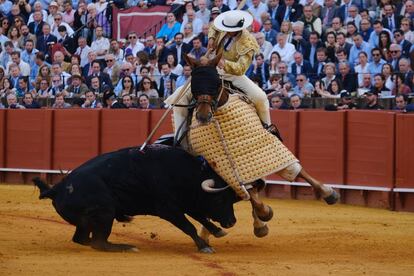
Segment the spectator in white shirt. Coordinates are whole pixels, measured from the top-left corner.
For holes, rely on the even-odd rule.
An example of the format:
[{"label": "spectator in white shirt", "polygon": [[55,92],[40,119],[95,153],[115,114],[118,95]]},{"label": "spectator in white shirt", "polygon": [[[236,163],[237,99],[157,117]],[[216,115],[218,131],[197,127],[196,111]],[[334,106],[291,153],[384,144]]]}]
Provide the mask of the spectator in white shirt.
[{"label": "spectator in white shirt", "polygon": [[126,53],[127,49],[131,49],[132,51],[133,56],[136,56],[136,53],[143,50],[145,48],[144,44],[143,44],[138,41],[138,37],[136,32],[131,32],[128,34],[128,38],[129,44],[126,48],[125,51]]},{"label": "spectator in white shirt", "polygon": [[62,15],[60,14],[56,14],[54,18],[54,22],[51,26],[51,31],[53,35],[57,37],[58,40],[62,38],[61,34],[59,33],[58,28],[60,26],[65,26],[66,28],[67,35],[69,36],[73,35],[74,32],[72,28],[67,23],[62,21]]},{"label": "spectator in white shirt", "polygon": [[198,2],[198,6],[199,10],[196,13],[196,18],[202,20],[203,24],[208,24],[210,20],[210,16],[211,12],[207,8],[206,0],[199,0]]},{"label": "spectator in white shirt", "polygon": [[80,63],[81,67],[84,67],[88,62],[88,53],[92,51],[90,47],[87,45],[87,41],[86,38],[82,37],[79,37],[78,42],[79,47],[77,49],[75,53],[76,55],[80,56]]},{"label": "spectator in white shirt", "polygon": [[262,23],[261,16],[263,13],[267,13],[268,9],[268,6],[259,0],[252,0],[252,4],[249,6],[248,11],[253,15],[254,19],[258,21],[261,25]]},{"label": "spectator in white shirt", "polygon": [[196,35],[197,35],[202,32],[203,21],[200,19],[196,17],[195,12],[194,10],[188,10],[187,13],[187,19],[184,19],[181,25],[180,33],[184,33],[184,28],[187,24],[191,24],[193,29],[193,33]]},{"label": "spectator in white shirt", "polygon": [[108,52],[110,47],[110,43],[108,39],[104,37],[103,36],[103,28],[100,26],[99,26],[95,28],[96,34],[96,40],[93,41],[91,45],[91,49],[93,52],[94,50],[97,55],[97,59],[99,60],[103,60]]},{"label": "spectator in white shirt", "polygon": [[20,56],[20,52],[16,51],[15,51],[11,53],[11,57],[12,61],[7,64],[7,66],[6,71],[9,72],[9,68],[11,64],[15,64],[19,67],[21,74],[21,76],[29,76],[30,74],[30,65],[27,63],[21,60]]},{"label": "spectator in white shirt", "polygon": [[293,61],[293,56],[296,50],[293,44],[287,42],[287,35],[283,33],[279,33],[277,36],[277,44],[273,47],[272,52],[276,51],[278,52],[280,56],[282,61],[286,62],[288,64]]},{"label": "spectator in white shirt", "polygon": [[34,7],[34,11],[30,14],[27,24],[28,25],[32,22],[34,21],[34,12],[40,12],[42,15],[43,20],[44,20],[49,17],[46,10],[42,9],[42,5],[40,1],[36,1],[34,4],[33,9]]}]

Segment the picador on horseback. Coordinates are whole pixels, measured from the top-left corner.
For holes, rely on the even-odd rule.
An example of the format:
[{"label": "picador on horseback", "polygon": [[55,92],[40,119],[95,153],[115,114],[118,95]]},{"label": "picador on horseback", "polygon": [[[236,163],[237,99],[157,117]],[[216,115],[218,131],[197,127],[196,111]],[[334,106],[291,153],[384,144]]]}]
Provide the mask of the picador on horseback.
[{"label": "picador on horseback", "polygon": [[[275,173],[289,181],[294,181],[298,176],[304,178],[329,205],[338,202],[339,196],[332,188],[326,186],[306,173],[294,155],[283,145],[278,137],[276,127],[271,124],[268,99],[264,91],[251,81],[245,74],[259,48],[256,41],[247,29],[251,25],[253,18],[248,12],[236,10],[223,13],[215,19],[209,33],[209,52],[215,51],[216,56],[212,59],[203,57],[198,61],[190,57],[186,57],[187,62],[193,67],[191,82],[191,88],[184,86],[178,89],[166,101],[168,105],[173,105],[175,137],[185,137],[180,144],[194,154],[203,156],[220,176],[230,185],[241,198],[250,200],[252,204],[255,230],[256,236],[263,236],[267,234],[267,228],[263,221],[269,221],[273,214],[270,206],[266,206],[259,198],[257,185],[263,177]],[[194,112],[185,106],[192,106],[193,101],[196,101]]]}]

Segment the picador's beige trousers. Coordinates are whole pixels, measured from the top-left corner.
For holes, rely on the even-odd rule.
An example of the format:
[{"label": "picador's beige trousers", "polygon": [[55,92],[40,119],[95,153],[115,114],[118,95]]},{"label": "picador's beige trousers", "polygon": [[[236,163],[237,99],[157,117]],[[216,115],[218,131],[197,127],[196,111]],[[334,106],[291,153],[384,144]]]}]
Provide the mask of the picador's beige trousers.
[{"label": "picador's beige trousers", "polygon": [[[272,124],[269,111],[269,103],[265,92],[246,76],[244,75],[240,76],[236,76],[227,74],[221,74],[224,80],[232,82],[233,85],[238,88],[245,93],[247,97],[251,100],[255,107],[258,115],[262,122],[268,125]],[[186,119],[188,115],[188,109],[184,107],[173,107],[174,119],[174,128],[176,137],[180,137],[182,133],[187,129],[185,125],[181,128],[180,133],[177,133],[179,127]],[[191,101],[192,97],[190,89],[187,89],[184,96],[176,104],[184,105],[188,105]],[[166,103],[170,105],[174,103],[180,92],[183,87],[179,87],[172,95],[165,100],[165,104]]]}]

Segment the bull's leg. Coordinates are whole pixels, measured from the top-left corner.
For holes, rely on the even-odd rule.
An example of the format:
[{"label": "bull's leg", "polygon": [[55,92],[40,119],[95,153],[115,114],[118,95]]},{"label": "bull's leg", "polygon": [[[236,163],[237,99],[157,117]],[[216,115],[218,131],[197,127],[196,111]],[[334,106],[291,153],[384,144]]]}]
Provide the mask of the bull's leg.
[{"label": "bull's leg", "polygon": [[114,218],[114,214],[109,210],[101,210],[94,211],[95,214],[90,218],[90,222],[92,233],[91,247],[98,250],[105,251],[115,252],[130,251],[137,251],[137,248],[131,245],[125,244],[115,244],[108,242],[108,238],[111,232]]},{"label": "bull's leg", "polygon": [[82,245],[89,245],[91,244],[91,240],[90,236],[91,232],[88,228],[82,225],[78,225],[77,227],[76,225],[76,230],[72,239],[73,242],[78,243]]},{"label": "bull's leg", "polygon": [[324,184],[310,176],[304,169],[302,169],[299,174],[298,176],[303,178],[304,179],[312,186],[315,191],[316,194],[321,196],[326,202],[328,204],[335,204],[339,199],[339,195],[335,190],[330,187],[324,185]]},{"label": "bull's leg", "polygon": [[271,207],[267,205],[266,205],[260,200],[259,195],[257,188],[258,187],[254,187],[248,190],[248,191],[250,195],[250,201],[252,205],[252,207],[256,214],[259,219],[263,221],[269,221],[273,216],[273,211]]},{"label": "bull's leg", "polygon": [[200,237],[198,236],[197,231],[193,224],[181,213],[175,212],[174,213],[169,210],[171,212],[168,214],[160,215],[160,217],[168,221],[185,233],[191,237],[195,243],[199,251],[203,253],[213,253],[215,252],[213,248],[204,240]]},{"label": "bull's leg", "polygon": [[203,217],[191,216],[192,217],[202,224],[201,230],[200,233],[200,237],[208,243],[209,243],[209,238],[210,234],[214,235],[217,238],[223,237],[227,235],[227,232],[222,229],[223,228],[218,227],[208,219],[207,219]]}]

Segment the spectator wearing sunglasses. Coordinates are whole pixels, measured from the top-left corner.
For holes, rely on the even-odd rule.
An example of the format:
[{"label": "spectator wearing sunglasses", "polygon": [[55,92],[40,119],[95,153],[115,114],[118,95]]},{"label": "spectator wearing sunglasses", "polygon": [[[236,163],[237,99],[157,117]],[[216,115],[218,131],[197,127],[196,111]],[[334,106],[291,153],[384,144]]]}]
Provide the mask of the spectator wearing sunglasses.
[{"label": "spectator wearing sunglasses", "polygon": [[132,52],[132,56],[136,56],[137,52],[144,50],[145,46],[140,42],[138,41],[138,37],[136,33],[137,32],[130,32],[127,37],[128,43],[129,43],[125,50],[125,53],[129,48]]}]

